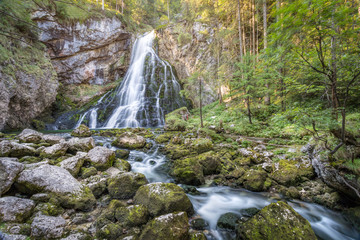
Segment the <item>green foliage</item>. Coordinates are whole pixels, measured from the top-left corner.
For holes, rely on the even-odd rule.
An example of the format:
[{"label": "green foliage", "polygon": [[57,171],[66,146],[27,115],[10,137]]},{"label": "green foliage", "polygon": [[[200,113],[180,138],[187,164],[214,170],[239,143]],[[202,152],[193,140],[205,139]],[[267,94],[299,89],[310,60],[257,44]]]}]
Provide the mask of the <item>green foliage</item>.
[{"label": "green foliage", "polygon": [[179,44],[182,46],[187,44],[190,43],[191,43],[192,39],[192,35],[189,33],[180,33],[177,39]]}]

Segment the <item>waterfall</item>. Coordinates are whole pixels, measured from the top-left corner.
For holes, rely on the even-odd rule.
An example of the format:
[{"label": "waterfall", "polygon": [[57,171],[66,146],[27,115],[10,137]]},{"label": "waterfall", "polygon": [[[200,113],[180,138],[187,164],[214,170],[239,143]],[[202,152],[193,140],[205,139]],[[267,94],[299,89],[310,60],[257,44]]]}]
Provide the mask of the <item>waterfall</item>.
[{"label": "waterfall", "polygon": [[[153,43],[156,36],[155,31],[152,31],[143,35],[136,40],[132,51],[130,64],[128,70],[119,86],[114,90],[108,92],[95,104],[72,113],[72,117],[69,117],[69,113],[60,116],[55,124],[51,127],[54,129],[63,129],[76,128],[81,124],[85,124],[92,128],[114,128],[137,127],[161,127],[165,125],[164,115],[178,108],[188,105],[184,98],[180,95],[181,87],[177,80],[176,75],[171,65],[159,57],[153,48]],[[74,122],[75,115],[79,117]]]}]

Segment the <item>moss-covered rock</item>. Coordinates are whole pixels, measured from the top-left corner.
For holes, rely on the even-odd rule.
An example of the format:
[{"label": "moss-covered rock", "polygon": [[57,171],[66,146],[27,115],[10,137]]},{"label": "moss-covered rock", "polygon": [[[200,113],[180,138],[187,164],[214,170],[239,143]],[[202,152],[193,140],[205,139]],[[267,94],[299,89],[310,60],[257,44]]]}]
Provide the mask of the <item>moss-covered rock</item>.
[{"label": "moss-covered rock", "polygon": [[360,207],[354,207],[356,208],[352,208],[348,209],[344,212],[346,217],[350,220],[357,229],[359,232],[360,230]]},{"label": "moss-covered rock", "polygon": [[95,167],[90,167],[88,168],[82,167],[80,172],[81,178],[85,179],[89,177],[97,174],[97,171]]},{"label": "moss-covered rock", "polygon": [[209,223],[202,218],[197,218],[193,219],[190,223],[192,228],[196,230],[204,230],[209,227]]},{"label": "moss-covered rock", "polygon": [[56,205],[49,202],[45,203],[41,203],[37,204],[37,205],[34,210],[36,212],[40,211],[42,214],[50,216],[56,216],[61,214],[65,211],[62,208]]},{"label": "moss-covered rock", "polygon": [[243,176],[242,175],[243,186],[247,189],[253,191],[262,191],[267,190],[264,188],[264,184],[265,182],[267,177],[267,173],[263,170],[258,170],[250,169],[249,171],[245,172]]},{"label": "moss-covered rock", "polygon": [[310,225],[309,222],[300,215],[293,210],[289,205],[283,202],[276,202],[278,203],[273,203],[264,208],[258,213],[246,222],[239,225],[237,232],[237,239],[251,240],[256,239],[266,239],[271,240],[276,239],[301,240],[299,239],[308,240],[316,240],[317,238]]},{"label": "moss-covered rock", "polygon": [[207,238],[204,233],[200,232],[190,232],[189,235],[189,239],[192,240],[207,240]]},{"label": "moss-covered rock", "polygon": [[239,216],[234,213],[226,213],[222,215],[221,215],[217,223],[217,225],[219,228],[226,229],[235,230],[236,225],[237,225],[240,220],[240,216]]},{"label": "moss-covered rock", "polygon": [[55,159],[65,155],[67,150],[68,150],[69,145],[65,142],[60,142],[62,143],[59,143],[49,147],[47,147],[41,150],[40,155],[40,157],[44,158],[48,158]]},{"label": "moss-covered rock", "polygon": [[29,163],[27,164],[36,163],[41,161],[43,160],[39,157],[33,156],[26,156],[22,157],[20,160],[19,158],[19,162],[24,163]]},{"label": "moss-covered rock", "polygon": [[59,166],[67,170],[75,177],[77,176],[80,170],[80,169],[84,163],[88,158],[86,153],[82,152],[78,152],[75,156],[68,158],[59,163]]},{"label": "moss-covered rock", "polygon": [[165,116],[165,125],[164,129],[168,131],[185,131],[186,129],[187,123],[186,121],[188,117],[190,114],[187,108],[186,107],[182,107],[170,113]]},{"label": "moss-covered rock", "polygon": [[167,156],[172,160],[174,160],[182,158],[190,155],[190,151],[183,145],[167,144],[169,145],[166,145],[164,150]]},{"label": "moss-covered rock", "polygon": [[177,211],[184,211],[191,215],[194,213],[193,207],[189,199],[182,188],[172,183],[152,183],[140,187],[136,194],[133,201],[137,204],[141,204],[147,207],[151,216],[156,216]]},{"label": "moss-covered rock", "polygon": [[116,168],[121,171],[128,172],[131,170],[131,166],[130,163],[122,159],[116,159],[113,165]]},{"label": "moss-covered rock", "polygon": [[157,143],[162,143],[169,142],[172,136],[169,134],[165,134],[167,133],[163,134],[162,134],[156,137],[155,140]]},{"label": "moss-covered rock", "polygon": [[122,227],[121,225],[114,223],[110,223],[97,230],[96,235],[98,239],[107,239],[105,240],[112,239],[117,239],[123,234]]},{"label": "moss-covered rock", "polygon": [[88,153],[88,157],[91,164],[97,169],[101,171],[103,171],[107,169],[113,165],[113,161],[115,160],[115,152],[105,147],[103,147],[97,146],[89,151]]},{"label": "moss-covered rock", "polygon": [[147,184],[148,182],[146,178],[143,174],[139,173],[128,172],[126,173],[121,173],[114,177],[108,179],[108,190],[111,197],[118,199],[125,199],[132,198],[140,187],[143,185]]},{"label": "moss-covered rock", "polygon": [[18,138],[20,142],[27,143],[40,143],[43,139],[43,134],[38,132],[31,129],[25,129],[16,137]]},{"label": "moss-covered rock", "polygon": [[198,138],[193,141],[190,142],[190,148],[194,151],[200,154],[201,153],[203,153],[209,151],[213,149],[213,144],[211,140],[206,138]]},{"label": "moss-covered rock", "polygon": [[112,145],[122,148],[135,149],[137,149],[145,147],[146,143],[146,141],[144,137],[130,132],[126,132],[122,134],[116,139],[116,140],[112,142]]},{"label": "moss-covered rock", "polygon": [[72,131],[71,136],[78,137],[90,137],[92,134],[90,130],[86,125],[82,124],[80,126]]},{"label": "moss-covered rock", "polygon": [[198,155],[197,157],[197,161],[202,165],[203,169],[203,174],[206,175],[216,174],[220,172],[221,164],[220,156],[214,152],[212,151]]},{"label": "moss-covered rock", "polygon": [[142,205],[130,205],[132,206],[116,208],[115,217],[122,225],[130,227],[140,226],[148,222],[149,217],[149,213],[146,207]]},{"label": "moss-covered rock", "polygon": [[311,164],[304,164],[300,162],[293,160],[288,160],[282,159],[284,160],[280,160],[277,164],[276,162],[273,167],[274,169],[273,173],[269,176],[273,179],[280,184],[284,185],[285,186],[296,186],[301,183],[307,180],[311,179],[315,177],[315,173],[313,168]]},{"label": "moss-covered rock", "polygon": [[29,199],[25,199],[14,197],[9,196],[7,197],[0,198],[0,222],[16,222],[20,223],[24,221],[29,217],[30,217],[32,213],[35,206],[35,202]]},{"label": "moss-covered rock", "polygon": [[129,150],[121,149],[117,149],[115,152],[117,158],[123,159],[127,159],[129,156],[130,152]]},{"label": "moss-covered rock", "polygon": [[179,212],[177,213],[172,213],[160,216],[155,218],[146,225],[143,230],[139,238],[141,240],[165,239],[170,240],[183,240],[189,238],[188,230],[189,232],[189,227],[187,214],[184,212]]},{"label": "moss-covered rock", "polygon": [[88,152],[95,147],[95,142],[93,138],[91,137],[84,138],[80,138],[74,137],[75,138],[71,138],[67,143],[69,147],[68,150],[69,153],[75,154],[79,151],[84,152]]},{"label": "moss-covered rock", "polygon": [[203,166],[198,162],[197,158],[187,158],[183,159],[175,160],[172,166],[171,175],[175,177],[176,182],[186,184],[192,185],[196,186],[204,184],[205,182],[203,171]]}]

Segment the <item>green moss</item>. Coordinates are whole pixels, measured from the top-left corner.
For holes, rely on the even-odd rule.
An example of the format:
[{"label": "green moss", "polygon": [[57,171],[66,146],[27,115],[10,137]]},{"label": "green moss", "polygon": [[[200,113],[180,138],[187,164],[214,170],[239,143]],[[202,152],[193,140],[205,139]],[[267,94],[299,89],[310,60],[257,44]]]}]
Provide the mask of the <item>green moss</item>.
[{"label": "green moss", "polygon": [[117,209],[116,210],[115,214],[115,218],[125,226],[133,227],[136,226],[140,226],[144,224],[148,221],[149,215],[149,213],[146,207],[142,205],[131,205],[133,206],[125,207],[121,207]]},{"label": "green moss", "polygon": [[171,160],[174,160],[182,158],[190,155],[190,151],[183,145],[179,145],[169,144],[167,145],[166,145],[164,150],[165,152]]},{"label": "green moss", "polygon": [[206,138],[198,138],[192,142],[190,146],[192,150],[197,152],[198,153],[203,153],[209,151],[213,149],[213,144],[211,140]]},{"label": "green moss", "polygon": [[80,172],[81,178],[83,178],[84,179],[97,174],[97,171],[95,167],[92,167],[88,168],[82,167]]},{"label": "green moss", "polygon": [[202,164],[200,164],[196,158],[184,158],[186,159],[178,160],[174,161],[173,165],[171,167],[171,174],[176,180],[179,183],[187,184],[196,186],[201,185],[205,183]]},{"label": "green moss", "polygon": [[63,209],[57,205],[55,205],[51,203],[40,203],[36,206],[35,211],[38,212],[36,211],[40,211],[44,214],[50,216],[57,216],[63,213],[64,211],[64,209]]}]

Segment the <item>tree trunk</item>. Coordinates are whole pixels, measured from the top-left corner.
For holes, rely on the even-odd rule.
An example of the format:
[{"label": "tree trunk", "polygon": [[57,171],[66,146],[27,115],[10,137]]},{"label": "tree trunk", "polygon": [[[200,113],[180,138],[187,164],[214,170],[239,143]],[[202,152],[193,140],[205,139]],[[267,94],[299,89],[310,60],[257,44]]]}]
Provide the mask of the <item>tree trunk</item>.
[{"label": "tree trunk", "polygon": [[202,80],[200,76],[199,80],[199,84],[200,90],[199,88],[200,100],[200,116],[201,124],[201,128],[203,128],[203,123],[202,108]]},{"label": "tree trunk", "polygon": [[124,0],[122,0],[121,3],[121,8],[122,8],[121,12],[123,15],[124,4]]},{"label": "tree trunk", "polygon": [[243,49],[242,34],[241,17],[241,11],[240,0],[237,0],[238,6],[238,26],[239,38],[239,42],[240,56],[239,54],[240,58],[240,62],[242,62],[243,56]]},{"label": "tree trunk", "polygon": [[102,0],[102,10],[104,10],[104,0]]},{"label": "tree trunk", "polygon": [[[253,49],[253,53],[255,56],[256,52],[256,45],[255,28],[255,10],[256,6],[255,5],[255,0],[253,0],[251,4],[252,6],[252,35]],[[255,62],[255,57],[254,60]]]},{"label": "tree trunk", "polygon": [[[263,23],[264,45],[264,49],[266,50],[268,45],[267,36],[267,3],[266,1],[268,0],[263,0]],[[266,90],[265,99],[265,103],[266,105],[270,105],[270,96],[269,89],[270,89],[268,80],[266,80],[265,85],[267,92]],[[266,72],[266,69],[265,70]]]},{"label": "tree trunk", "polygon": [[[331,39],[331,83],[332,97],[332,101],[333,113],[336,119],[338,119],[338,114],[337,110],[339,105],[338,103],[337,88],[337,59],[336,55],[337,49],[336,51],[337,45],[336,40],[336,36],[332,36]],[[336,28],[334,19],[332,19],[332,27],[335,32],[337,32],[337,28]]]},{"label": "tree trunk", "polygon": [[246,100],[247,104],[247,110],[249,122],[251,125],[252,123],[251,111],[250,106],[250,97],[248,96]]},{"label": "tree trunk", "polygon": [[169,4],[170,0],[167,1],[168,15],[168,22],[170,22],[170,11]]},{"label": "tree trunk", "polygon": [[116,11],[118,11],[118,0],[116,0]]}]

